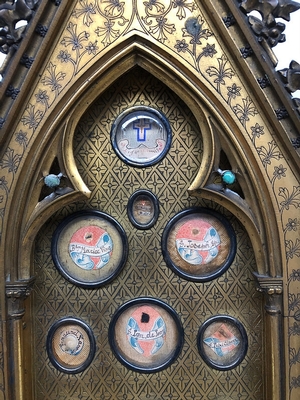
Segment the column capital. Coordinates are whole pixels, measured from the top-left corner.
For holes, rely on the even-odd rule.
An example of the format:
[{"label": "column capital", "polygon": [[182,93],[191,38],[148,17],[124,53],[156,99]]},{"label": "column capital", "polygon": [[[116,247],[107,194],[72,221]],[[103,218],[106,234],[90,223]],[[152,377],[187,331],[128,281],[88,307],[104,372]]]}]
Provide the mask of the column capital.
[{"label": "column capital", "polygon": [[260,275],[256,273],[253,274],[257,280],[258,284],[257,290],[265,295],[265,309],[268,314],[272,315],[281,314],[282,312],[282,307],[283,281],[281,277],[276,278],[264,275]]},{"label": "column capital", "polygon": [[8,317],[11,319],[15,319],[22,318],[25,312],[24,307],[24,301],[30,294],[32,290],[32,286],[35,278],[33,276],[27,280],[18,281],[12,282],[7,282],[5,286],[7,300],[7,307]]},{"label": "column capital", "polygon": [[270,296],[275,295],[281,295],[283,292],[283,281],[282,277],[280,277],[276,278],[265,275],[260,275],[256,273],[253,273],[258,283],[257,291],[265,293],[266,294]]}]

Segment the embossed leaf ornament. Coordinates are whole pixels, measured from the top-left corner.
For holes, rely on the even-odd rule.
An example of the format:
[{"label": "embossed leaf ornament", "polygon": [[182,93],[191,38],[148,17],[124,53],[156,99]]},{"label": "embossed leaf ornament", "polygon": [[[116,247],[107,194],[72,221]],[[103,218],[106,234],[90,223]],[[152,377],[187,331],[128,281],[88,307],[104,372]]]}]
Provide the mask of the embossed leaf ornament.
[{"label": "embossed leaf ornament", "polygon": [[278,22],[274,22],[270,24],[267,24],[260,20],[260,19],[250,15],[248,19],[250,25],[251,25],[252,29],[257,36],[261,37],[259,40],[263,37],[267,40],[268,44],[272,47],[276,46],[277,44],[285,41],[286,39],[285,34],[281,33],[285,30],[285,24]]},{"label": "embossed leaf ornament", "polygon": [[289,0],[245,0],[241,2],[240,8],[247,13],[256,10],[261,14],[263,19],[269,23],[277,17],[282,18],[288,21],[290,20],[290,13],[296,11],[300,8],[300,4],[297,2]]},{"label": "embossed leaf ornament", "polygon": [[[300,3],[298,2],[287,0],[242,0],[240,6],[241,10],[246,14],[248,14],[248,21],[253,31],[261,43],[265,39],[269,46],[273,47],[286,40],[285,35],[281,33],[285,30],[285,24],[276,21],[276,18],[282,18],[288,21],[290,20],[290,14],[300,8]],[[249,14],[254,11],[258,11],[261,16],[261,19]]]},{"label": "embossed leaf ornament", "polygon": [[288,68],[278,71],[281,75],[282,78],[285,84],[285,88],[290,92],[295,92],[295,91],[300,89],[300,64],[294,60],[290,62],[289,68]]},{"label": "embossed leaf ornament", "polygon": [[278,3],[278,0],[271,0],[267,1],[263,0],[245,0],[241,2],[240,8],[247,13],[252,12],[250,11],[256,10],[260,12],[260,13],[263,17],[264,18],[268,15],[273,12]]},{"label": "embossed leaf ornament", "polygon": [[17,0],[13,2],[1,1],[0,8],[0,52],[7,54],[9,51],[11,46],[18,42],[21,38],[27,26],[16,27],[17,22],[22,21],[29,21],[31,18],[33,13],[33,9],[37,6],[38,0]]}]

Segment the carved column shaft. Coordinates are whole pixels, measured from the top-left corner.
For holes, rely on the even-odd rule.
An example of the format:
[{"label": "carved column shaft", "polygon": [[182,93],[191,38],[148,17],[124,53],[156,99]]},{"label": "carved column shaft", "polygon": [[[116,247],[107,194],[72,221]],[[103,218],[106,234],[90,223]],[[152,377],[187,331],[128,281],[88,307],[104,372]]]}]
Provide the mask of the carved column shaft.
[{"label": "carved column shaft", "polygon": [[23,347],[23,323],[22,318],[25,312],[24,305],[24,300],[30,295],[33,278],[28,281],[21,281],[13,283],[7,283],[6,286],[7,308],[7,315],[8,319],[7,324],[8,352],[9,380],[9,398],[12,400],[24,400],[24,370]]},{"label": "carved column shaft", "polygon": [[283,315],[282,280],[264,276],[255,275],[258,281],[259,285],[257,290],[263,293],[265,298],[265,348],[267,364],[266,365],[266,374],[267,378],[266,385],[266,398],[272,398],[272,400],[284,400],[283,394],[284,382],[283,383],[284,371],[282,338],[283,336]]}]

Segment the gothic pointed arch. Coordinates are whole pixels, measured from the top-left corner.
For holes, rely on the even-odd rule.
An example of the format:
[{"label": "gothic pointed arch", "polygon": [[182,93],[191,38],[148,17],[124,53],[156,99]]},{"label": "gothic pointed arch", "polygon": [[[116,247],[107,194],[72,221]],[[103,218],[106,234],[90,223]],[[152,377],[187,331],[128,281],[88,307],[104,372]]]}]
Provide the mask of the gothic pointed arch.
[{"label": "gothic pointed arch", "polygon": [[[257,169],[255,160],[251,165],[251,151],[242,134],[237,133],[240,128],[239,121],[230,118],[224,119],[224,105],[213,93],[205,93],[206,88],[197,76],[186,78],[185,68],[180,69],[179,65],[167,64],[168,54],[152,45],[151,52],[147,48],[145,40],[138,35],[134,35],[119,46],[126,48],[126,52],[120,57],[118,48],[113,49],[109,55],[107,64],[102,64],[102,70],[97,69],[97,64],[92,66],[78,83],[73,83],[72,92],[65,95],[46,119],[49,124],[42,128],[34,139],[32,154],[28,156],[31,162],[41,167],[32,170],[33,176],[25,169],[24,173],[28,182],[36,182],[31,186],[25,183],[29,193],[24,197],[24,191],[20,192],[22,199],[15,198],[16,204],[24,204],[19,213],[26,218],[23,222],[25,229],[23,235],[23,248],[26,253],[20,252],[19,257],[27,262],[23,265],[30,265],[30,260],[27,254],[31,254],[29,238],[33,240],[31,224],[39,220],[43,207],[43,202],[38,202],[45,175],[51,172],[51,162],[60,154],[60,167],[69,182],[61,195],[46,197],[45,207],[53,212],[67,201],[89,194],[89,190],[78,174],[72,153],[72,140],[75,128],[81,116],[97,97],[118,78],[118,71],[124,73],[135,66],[140,66],[154,75],[160,75],[162,80],[186,102],[198,120],[205,144],[203,161],[196,178],[191,184],[190,191],[195,194],[202,191],[203,195],[217,199],[224,197],[228,203],[233,204],[228,208],[244,215],[242,222],[249,225],[252,239],[257,245],[258,263],[261,267],[260,273],[273,276],[280,275],[281,262],[268,267],[268,261],[262,257],[262,244],[266,239],[266,231],[273,231],[272,241],[265,245],[271,248],[270,252],[275,254],[278,249],[279,237],[275,242],[276,221],[262,217],[261,213],[274,214],[272,209],[263,210],[260,198],[264,199],[269,196],[268,189],[261,190],[266,184],[256,176],[249,179],[250,172]],[[217,185],[211,186],[213,176],[219,168],[219,158],[218,149],[226,150],[234,160],[234,169],[239,172],[239,178],[248,194],[244,201],[232,191]],[[29,271],[19,271],[15,275],[24,278],[30,275]],[[15,219],[18,219],[17,206],[13,206]],[[264,221],[271,226],[263,226]],[[273,258],[279,261],[280,255]],[[270,199],[267,203],[271,203],[275,200]]]}]

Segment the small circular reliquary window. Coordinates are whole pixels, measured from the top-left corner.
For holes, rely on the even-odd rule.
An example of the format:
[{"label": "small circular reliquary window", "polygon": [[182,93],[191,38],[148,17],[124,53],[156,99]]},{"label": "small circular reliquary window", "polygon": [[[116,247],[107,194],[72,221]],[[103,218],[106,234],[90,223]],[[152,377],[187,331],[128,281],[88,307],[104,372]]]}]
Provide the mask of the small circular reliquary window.
[{"label": "small circular reliquary window", "polygon": [[150,166],[160,161],[165,156],[169,149],[171,144],[171,128],[167,119],[160,111],[146,106],[136,106],[130,108],[119,115],[112,126],[111,135],[112,146],[119,157],[128,164],[138,167]]}]

